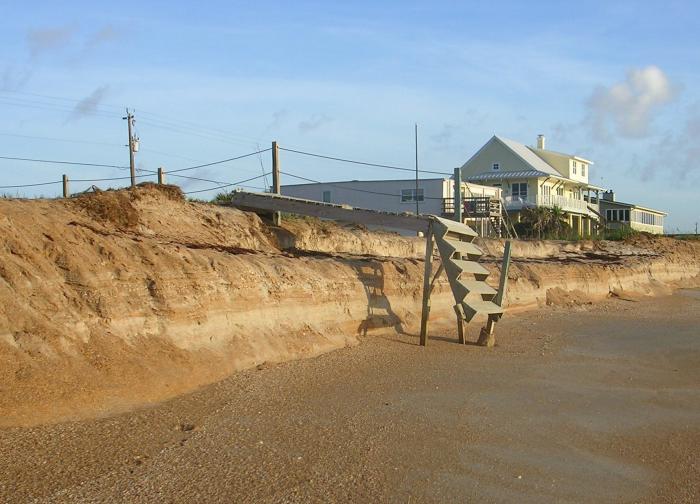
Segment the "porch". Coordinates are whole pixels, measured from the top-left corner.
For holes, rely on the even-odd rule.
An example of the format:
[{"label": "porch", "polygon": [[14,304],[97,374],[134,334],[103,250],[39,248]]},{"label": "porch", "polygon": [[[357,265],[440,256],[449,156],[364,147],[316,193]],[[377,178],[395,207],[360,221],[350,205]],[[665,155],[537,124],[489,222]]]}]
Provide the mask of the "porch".
[{"label": "porch", "polygon": [[[550,208],[557,207],[568,213],[575,213],[595,217],[599,211],[599,207],[598,203],[590,203],[583,199],[578,199],[557,195],[539,195],[528,195],[527,197],[517,196],[508,196],[504,197],[505,208],[509,211],[518,211],[524,208],[530,208],[540,206]],[[595,211],[594,213],[591,208]]]}]

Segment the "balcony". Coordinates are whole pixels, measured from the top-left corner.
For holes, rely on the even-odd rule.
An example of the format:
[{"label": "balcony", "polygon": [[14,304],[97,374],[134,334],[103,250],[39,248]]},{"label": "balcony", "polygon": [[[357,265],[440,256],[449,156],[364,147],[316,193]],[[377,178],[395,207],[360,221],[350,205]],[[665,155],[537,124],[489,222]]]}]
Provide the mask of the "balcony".
[{"label": "balcony", "polygon": [[531,196],[526,197],[510,196],[504,197],[505,206],[507,210],[520,210],[524,208],[541,206],[551,208],[556,206],[567,212],[579,213],[595,217],[595,215],[589,208],[589,206],[599,213],[598,203],[589,203],[582,199],[577,199],[556,195],[536,195],[535,197]]}]

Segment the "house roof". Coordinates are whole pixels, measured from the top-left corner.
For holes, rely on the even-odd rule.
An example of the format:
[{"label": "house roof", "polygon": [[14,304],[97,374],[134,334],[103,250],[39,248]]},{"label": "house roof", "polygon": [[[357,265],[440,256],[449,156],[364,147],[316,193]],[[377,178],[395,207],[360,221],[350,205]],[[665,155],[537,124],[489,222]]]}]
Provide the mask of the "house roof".
[{"label": "house roof", "polygon": [[[470,161],[478,156],[481,151],[492,141],[498,141],[527,163],[533,169],[514,172],[486,172],[467,177],[466,180],[486,180],[516,178],[543,177],[550,177],[569,182],[596,190],[603,190],[603,188],[569,178],[564,176],[536,153],[536,149],[527,146],[519,142],[495,134],[489,141],[462,166],[466,166]],[[583,161],[593,165],[593,163],[577,156],[547,150],[546,152]]]},{"label": "house roof", "polygon": [[626,203],[619,201],[612,201],[601,198],[599,202],[602,204],[614,206],[618,206],[637,209],[661,215],[667,216],[669,213],[665,212],[647,207],[642,206],[635,204],[630,203]]},{"label": "house roof", "polygon": [[526,171],[506,172],[488,172],[466,177],[466,179],[470,181],[475,180],[510,179],[525,178],[549,176],[549,174],[534,170],[524,170]]},{"label": "house roof", "polygon": [[564,178],[559,172],[531,150],[530,148],[523,144],[516,141],[495,135],[494,136],[495,139],[503,144],[521,158],[535,170],[540,172],[540,176],[546,175]]}]

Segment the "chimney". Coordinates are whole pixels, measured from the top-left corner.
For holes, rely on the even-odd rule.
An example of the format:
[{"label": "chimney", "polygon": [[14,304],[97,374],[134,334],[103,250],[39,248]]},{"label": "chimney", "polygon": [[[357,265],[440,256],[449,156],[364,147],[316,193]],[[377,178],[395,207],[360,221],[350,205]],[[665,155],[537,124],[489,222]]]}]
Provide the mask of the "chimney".
[{"label": "chimney", "polygon": [[537,137],[537,148],[541,150],[545,150],[545,137],[543,134],[539,134]]},{"label": "chimney", "polygon": [[609,190],[605,192],[604,191],[602,199],[606,201],[614,202],[615,200],[615,195],[613,191],[611,190]]}]

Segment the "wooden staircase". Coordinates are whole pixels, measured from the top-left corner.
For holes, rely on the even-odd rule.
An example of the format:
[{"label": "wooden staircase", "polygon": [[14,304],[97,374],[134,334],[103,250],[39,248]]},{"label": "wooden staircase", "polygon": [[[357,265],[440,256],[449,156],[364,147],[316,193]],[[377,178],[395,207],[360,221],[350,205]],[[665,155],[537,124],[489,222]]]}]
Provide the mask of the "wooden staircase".
[{"label": "wooden staircase", "polygon": [[[457,317],[458,338],[460,343],[465,343],[464,324],[469,322],[477,315],[485,315],[489,318],[487,324],[482,330],[478,343],[485,346],[492,346],[494,342],[493,335],[494,324],[502,317],[504,310],[502,306],[503,295],[506,287],[508,266],[510,259],[510,242],[507,242],[498,290],[486,283],[490,272],[476,261],[482,256],[483,252],[474,242],[478,235],[471,227],[452,220],[431,216],[431,223],[426,245],[426,268],[424,280],[424,295],[423,316],[421,322],[421,345],[427,344],[427,324],[430,308],[430,297],[436,278],[445,270],[455,301],[454,310]],[[431,282],[430,264],[432,257],[433,241],[437,247],[442,263]]]},{"label": "wooden staircase", "polygon": [[498,319],[503,315],[503,308],[494,302],[498,292],[484,281],[489,275],[489,271],[475,261],[483,255],[483,251],[472,242],[477,237],[477,233],[468,226],[446,219],[436,218],[433,227],[433,234],[455,301],[455,310],[460,317],[468,322],[478,314],[485,314]]}]

